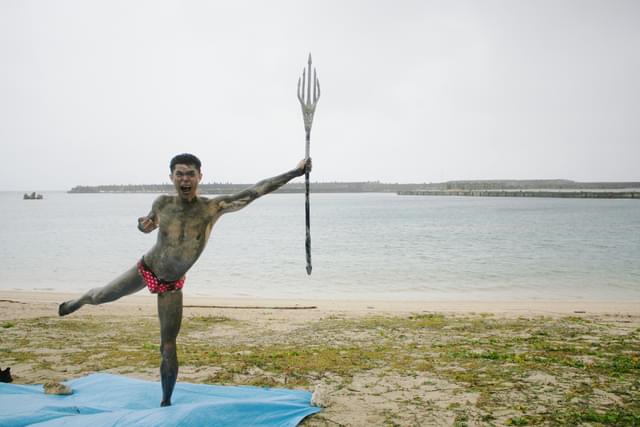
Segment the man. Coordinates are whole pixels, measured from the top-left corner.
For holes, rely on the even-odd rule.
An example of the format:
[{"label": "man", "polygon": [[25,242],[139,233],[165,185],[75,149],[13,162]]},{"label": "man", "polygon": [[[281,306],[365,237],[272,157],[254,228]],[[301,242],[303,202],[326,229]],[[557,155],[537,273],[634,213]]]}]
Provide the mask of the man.
[{"label": "man", "polygon": [[200,160],[194,155],[185,153],[175,156],[170,163],[170,178],[177,192],[176,196],[162,195],[155,200],[148,215],[138,219],[138,229],[145,234],[159,228],[156,244],[146,253],[138,263],[120,276],[103,287],[91,289],[78,299],[67,301],[59,305],[59,316],[65,316],[88,304],[95,305],[110,302],[148,287],[151,293],[156,293],[161,333],[161,364],[160,369],[163,397],[160,405],[169,407],[178,372],[178,363],[176,349],[176,340],[181,324],[183,304],[182,289],[186,273],[200,256],[206,244],[213,226],[222,214],[239,210],[258,198],[277,189],[292,179],[302,175],[311,168],[311,159],[301,160],[296,168],[283,174],[263,180],[251,187],[232,195],[225,195],[208,199],[197,195],[198,185],[202,178]]}]

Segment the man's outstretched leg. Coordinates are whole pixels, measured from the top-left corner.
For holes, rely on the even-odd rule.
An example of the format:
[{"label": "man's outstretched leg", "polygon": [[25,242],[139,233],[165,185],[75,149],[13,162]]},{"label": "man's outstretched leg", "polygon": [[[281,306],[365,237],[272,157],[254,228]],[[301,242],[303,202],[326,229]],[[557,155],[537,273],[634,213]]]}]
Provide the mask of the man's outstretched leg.
[{"label": "man's outstretched leg", "polygon": [[161,336],[161,341],[160,350],[162,358],[160,368],[162,391],[163,395],[162,397],[161,406],[170,406],[172,393],[177,380],[178,370],[178,364],[176,344],[176,339],[180,329],[182,317],[183,305],[183,296],[181,290],[158,294],[158,313],[160,322]]},{"label": "man's outstretched leg", "polygon": [[86,304],[95,305],[101,304],[113,301],[130,294],[136,292],[145,287],[145,284],[138,272],[136,265],[105,286],[91,289],[78,299],[67,301],[59,305],[59,315],[64,316],[77,310]]}]

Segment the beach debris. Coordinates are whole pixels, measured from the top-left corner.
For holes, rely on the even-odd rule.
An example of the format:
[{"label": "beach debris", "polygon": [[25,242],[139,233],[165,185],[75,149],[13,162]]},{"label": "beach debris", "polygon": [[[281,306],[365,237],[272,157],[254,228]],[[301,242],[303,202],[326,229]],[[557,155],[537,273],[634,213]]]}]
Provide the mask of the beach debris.
[{"label": "beach debris", "polygon": [[64,395],[70,395],[74,392],[70,387],[66,385],[56,381],[50,381],[43,384],[45,394]]},{"label": "beach debris", "polygon": [[243,306],[221,305],[184,305],[183,308],[205,308],[228,309],[248,309],[255,310],[253,309],[266,310],[304,310],[317,309],[317,306],[301,306],[297,305],[289,306],[271,306],[265,305],[259,306],[251,305]]},{"label": "beach debris", "polygon": [[13,379],[10,372],[10,367],[7,367],[7,368],[3,370],[0,368],[0,382],[7,383],[9,383],[13,381]]},{"label": "beach debris", "polygon": [[311,405],[314,406],[324,408],[328,407],[330,402],[329,395],[329,391],[328,387],[324,384],[318,384],[315,388],[311,400]]}]

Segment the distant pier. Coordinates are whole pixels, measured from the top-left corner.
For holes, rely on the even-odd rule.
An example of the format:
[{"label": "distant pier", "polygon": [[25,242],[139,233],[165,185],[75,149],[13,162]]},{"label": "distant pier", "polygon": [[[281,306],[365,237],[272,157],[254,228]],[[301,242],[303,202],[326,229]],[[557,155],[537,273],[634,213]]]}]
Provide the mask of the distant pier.
[{"label": "distant pier", "polygon": [[398,191],[397,195],[422,196],[459,196],[482,197],[530,197],[553,198],[570,198],[625,199],[640,199],[640,191],[560,191],[538,190],[415,190],[411,191]]},{"label": "distant pier", "polygon": [[[558,179],[544,180],[494,180],[450,181],[438,183],[385,183],[377,181],[349,182],[312,182],[312,193],[395,193],[401,195],[433,195],[509,197],[558,197],[581,198],[640,198],[640,181],[630,182],[580,182]],[[145,184],[125,185],[113,184],[115,185],[77,186],[67,192],[76,194],[93,193],[171,193],[175,190],[172,184]],[[243,190],[253,184],[215,183],[200,183],[199,188],[200,194],[232,194]],[[276,191],[282,193],[305,193],[304,182],[290,182]]]}]

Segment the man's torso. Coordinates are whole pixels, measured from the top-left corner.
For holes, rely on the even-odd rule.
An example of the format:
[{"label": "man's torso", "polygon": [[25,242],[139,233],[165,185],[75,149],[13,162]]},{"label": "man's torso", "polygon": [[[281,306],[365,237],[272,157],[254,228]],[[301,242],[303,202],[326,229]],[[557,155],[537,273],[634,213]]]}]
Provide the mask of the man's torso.
[{"label": "man's torso", "polygon": [[182,278],[199,257],[205,247],[212,228],[219,216],[210,205],[210,200],[198,196],[192,203],[181,202],[176,196],[162,196],[155,212],[159,226],[157,239],[156,243],[144,257],[146,263],[159,279],[166,281],[174,281]]}]

